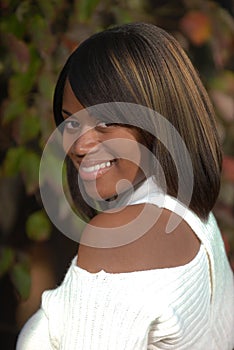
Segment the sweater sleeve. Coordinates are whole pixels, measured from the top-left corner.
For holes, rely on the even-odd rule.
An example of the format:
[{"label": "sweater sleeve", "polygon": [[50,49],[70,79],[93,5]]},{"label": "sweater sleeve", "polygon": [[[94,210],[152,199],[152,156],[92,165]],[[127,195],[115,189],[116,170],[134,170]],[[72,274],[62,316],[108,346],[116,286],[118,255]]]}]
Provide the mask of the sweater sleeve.
[{"label": "sweater sleeve", "polygon": [[192,263],[186,265],[182,268],[177,268],[178,274],[175,280],[168,278],[164,294],[168,302],[163,309],[162,314],[151,323],[148,335],[148,350],[169,349],[174,349],[178,350],[187,349],[204,349],[215,348],[209,346],[212,339],[210,332],[210,307],[211,295],[209,273],[209,267],[205,250],[202,245],[200,251]]},{"label": "sweater sleeve", "polygon": [[50,341],[49,333],[48,320],[45,314],[42,309],[39,309],[27,322],[22,329],[20,333],[17,341],[16,350],[52,350],[52,347]]}]

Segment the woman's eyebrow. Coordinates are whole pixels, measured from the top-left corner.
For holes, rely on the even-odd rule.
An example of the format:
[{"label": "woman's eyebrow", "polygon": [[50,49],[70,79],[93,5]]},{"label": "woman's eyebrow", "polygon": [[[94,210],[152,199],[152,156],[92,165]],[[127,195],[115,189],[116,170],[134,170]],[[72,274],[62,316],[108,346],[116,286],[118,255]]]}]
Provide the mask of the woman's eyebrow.
[{"label": "woman's eyebrow", "polygon": [[69,116],[72,116],[73,114],[63,109],[62,108],[62,112]]}]

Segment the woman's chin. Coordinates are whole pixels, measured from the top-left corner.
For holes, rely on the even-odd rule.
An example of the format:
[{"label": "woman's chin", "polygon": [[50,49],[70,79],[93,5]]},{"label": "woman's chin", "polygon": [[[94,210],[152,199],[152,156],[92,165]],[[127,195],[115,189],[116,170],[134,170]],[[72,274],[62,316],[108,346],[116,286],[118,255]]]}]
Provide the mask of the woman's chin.
[{"label": "woman's chin", "polygon": [[108,201],[117,196],[115,191],[108,191],[108,189],[98,189],[97,185],[96,187],[96,182],[90,183],[92,182],[84,182],[84,186],[85,192],[89,197],[96,201]]}]

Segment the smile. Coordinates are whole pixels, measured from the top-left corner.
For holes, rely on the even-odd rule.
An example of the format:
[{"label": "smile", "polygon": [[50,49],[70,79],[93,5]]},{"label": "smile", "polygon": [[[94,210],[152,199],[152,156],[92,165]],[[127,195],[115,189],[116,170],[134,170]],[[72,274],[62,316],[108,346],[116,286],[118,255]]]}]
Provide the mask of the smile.
[{"label": "smile", "polygon": [[79,174],[82,179],[86,181],[90,181],[95,180],[106,173],[116,162],[116,160],[109,160],[99,163],[93,164],[87,165],[89,164],[82,164],[81,162],[79,169]]},{"label": "smile", "polygon": [[113,161],[106,161],[108,162],[99,163],[101,164],[96,164],[92,166],[87,167],[85,166],[81,166],[82,170],[85,172],[89,173],[100,170],[101,169],[108,168],[112,165]]}]

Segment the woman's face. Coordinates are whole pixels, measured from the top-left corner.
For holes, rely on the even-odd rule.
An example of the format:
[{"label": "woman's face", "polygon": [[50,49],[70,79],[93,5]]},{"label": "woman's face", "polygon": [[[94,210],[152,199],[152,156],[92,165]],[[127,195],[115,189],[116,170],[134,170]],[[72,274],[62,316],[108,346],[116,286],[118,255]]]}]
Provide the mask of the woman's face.
[{"label": "woman's face", "polygon": [[[106,124],[99,120],[93,118],[85,111],[75,96],[68,81],[65,85],[63,98],[62,113],[65,120],[65,125],[63,135],[63,144],[65,149],[77,170],[82,181],[86,192],[89,196],[95,199],[101,198],[108,199],[128,189],[131,185],[135,185],[144,179],[145,175],[142,169],[146,167],[142,162],[146,163],[146,157],[142,157],[142,153],[141,146],[144,142],[140,133],[137,129],[118,125],[119,124]],[[84,112],[77,113],[82,110]]]}]

